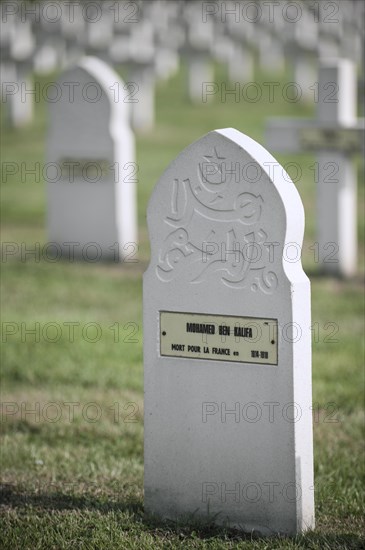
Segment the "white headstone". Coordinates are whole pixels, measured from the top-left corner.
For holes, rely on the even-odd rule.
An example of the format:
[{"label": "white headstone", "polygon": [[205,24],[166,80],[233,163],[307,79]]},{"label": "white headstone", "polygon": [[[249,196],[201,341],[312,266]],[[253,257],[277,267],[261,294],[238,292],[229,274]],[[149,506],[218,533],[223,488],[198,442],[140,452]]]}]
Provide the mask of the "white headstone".
[{"label": "white headstone", "polygon": [[27,125],[33,119],[35,87],[31,73],[32,69],[32,58],[35,47],[35,40],[33,36],[30,21],[20,21],[12,17],[10,18],[5,14],[1,13],[3,20],[0,42],[1,46],[1,71],[0,78],[3,98],[2,99],[5,104],[6,114],[6,120],[8,125],[15,128]]},{"label": "white headstone", "polygon": [[318,35],[318,23],[316,23],[313,14],[305,3],[300,18],[295,24],[291,23],[287,23],[283,35],[286,42],[285,46],[287,58],[291,59],[293,66],[293,77],[300,90],[302,100],[310,101],[313,97],[312,89],[316,82],[317,72],[319,42]]},{"label": "white headstone", "polygon": [[257,41],[254,25],[248,21],[234,18],[227,18],[227,30],[233,41],[234,45],[233,50],[233,54],[228,61],[227,67],[229,80],[232,82],[249,83],[254,79],[255,61],[255,52]]},{"label": "white headstone", "polygon": [[38,74],[42,75],[46,75],[50,73],[56,69],[58,64],[58,57],[56,49],[54,48],[52,44],[46,42],[39,47],[34,57],[34,71]]},{"label": "white headstone", "polygon": [[[343,21],[342,14],[343,2],[339,2],[337,5],[337,12],[335,17],[326,15],[326,8],[323,3],[319,3],[319,11],[318,18],[319,20],[316,24],[318,28],[319,38],[319,56],[323,59],[339,57],[340,53],[341,40],[341,36]],[[351,4],[349,3],[345,9],[346,11]]]},{"label": "white headstone", "polygon": [[[37,50],[34,62],[37,72],[45,74],[49,71],[53,71],[65,66],[68,60],[67,53],[65,38],[61,35],[62,22],[65,17],[73,20],[76,14],[70,4],[70,12],[66,14],[67,8],[63,9],[56,3],[49,3],[45,2],[40,8],[40,17],[35,19],[35,28],[37,40]],[[44,52],[41,51],[43,45],[47,45],[49,49]]]},{"label": "white headstone", "polygon": [[153,28],[149,21],[145,20],[132,28],[130,39],[130,55],[127,85],[130,91],[131,111],[131,120],[132,128],[137,132],[148,132],[152,130],[155,122],[155,83],[156,79],[155,70],[155,47],[153,39]]},{"label": "white headstone", "polygon": [[205,22],[202,21],[200,3],[185,3],[185,25],[186,37],[184,46],[181,49],[181,53],[186,57],[188,76],[188,96],[191,101],[197,103],[202,103],[203,83],[210,83],[214,81],[214,66],[211,58],[212,54],[214,39],[214,26],[213,21],[209,19]]},{"label": "white headstone", "polygon": [[314,526],[312,446],[311,384],[310,283],[303,271],[297,249],[301,247],[304,229],[304,213],[299,194],[287,174],[280,170],[271,171],[275,159],[258,143],[233,128],[211,132],[184,150],[169,166],[155,187],[148,209],[148,223],[151,242],[151,262],[144,276],[145,461],[145,511],[167,518],[211,518],[217,523],[264,534],[301,532]]},{"label": "white headstone", "polygon": [[94,256],[101,260],[122,258],[129,255],[137,240],[135,187],[137,168],[135,161],[134,137],[129,127],[128,116],[128,103],[123,101],[124,85],[115,72],[101,60],[91,57],[84,57],[77,66],[64,72],[58,81],[58,89],[63,92],[58,101],[50,104],[50,124],[47,147],[48,225],[49,240],[58,244],[66,255],[71,254],[89,260]]},{"label": "white headstone", "polygon": [[285,59],[284,50],[285,38],[287,34],[284,17],[277,17],[271,18],[269,10],[263,10],[263,17],[255,26],[256,41],[258,49],[260,67],[265,71],[273,74],[283,72],[285,68]]},{"label": "white headstone", "polygon": [[343,59],[323,61],[320,69],[315,98],[317,105],[317,120],[295,119],[273,119],[268,122],[266,141],[268,147],[283,153],[298,153],[308,151],[316,151],[318,161],[315,166],[315,176],[317,183],[317,225],[318,259],[322,272],[349,277],[356,273],[357,261],[357,233],[356,168],[353,164],[351,154],[362,149],[364,133],[364,121],[356,119],[357,92],[356,68],[352,61]]},{"label": "white headstone", "polygon": [[364,45],[365,31],[363,23],[365,15],[365,8],[364,3],[355,0],[345,4],[341,3],[339,7],[342,18],[341,37],[341,56],[347,58],[354,60],[361,71],[363,70],[364,62]]},{"label": "white headstone", "polygon": [[89,4],[87,12],[88,16],[86,30],[86,49],[89,54],[108,58],[110,45],[113,43],[114,20],[120,16],[117,10],[114,14],[109,3],[107,2],[94,2]]},{"label": "white headstone", "polygon": [[[72,17],[70,17],[66,10],[63,10],[60,25],[60,30],[65,46],[65,51],[64,68],[75,65],[84,54],[88,43],[88,36],[87,17],[84,17],[85,13],[83,11],[84,6],[82,6],[76,1],[72,6]],[[86,13],[90,13],[88,9]]]},{"label": "white headstone", "polygon": [[177,50],[182,45],[184,38],[183,28],[178,24],[179,4],[166,0],[156,0],[153,2],[143,2],[143,16],[152,24],[155,49],[155,69],[158,80],[166,80],[176,74],[179,68],[179,58]]}]

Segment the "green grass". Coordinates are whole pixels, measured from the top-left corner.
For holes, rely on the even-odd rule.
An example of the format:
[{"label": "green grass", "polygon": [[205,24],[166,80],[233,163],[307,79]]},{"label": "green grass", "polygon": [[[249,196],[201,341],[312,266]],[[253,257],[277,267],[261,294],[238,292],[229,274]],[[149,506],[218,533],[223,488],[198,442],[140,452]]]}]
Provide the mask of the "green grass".
[{"label": "green grass", "polygon": [[[0,545],[4,548],[58,549],[63,548],[233,548],[276,549],[280,548],[341,549],[360,548],[364,544],[363,469],[363,345],[363,286],[360,276],[364,271],[364,255],[360,254],[358,278],[348,281],[319,277],[311,248],[315,238],[315,186],[311,166],[315,159],[309,155],[278,157],[278,161],[301,163],[302,175],[297,185],[307,211],[303,263],[312,280],[313,371],[316,526],[314,531],[295,538],[260,538],[206,525],[161,522],[143,514],[143,419],[142,309],[141,304],[142,274],[148,262],[149,248],[145,219],[146,204],[154,185],[168,164],[184,147],[211,129],[234,126],[262,143],[266,117],[271,116],[314,116],[314,105],[285,102],[280,93],[271,104],[263,86],[263,99],[257,103],[235,102],[231,95],[224,104],[217,95],[212,102],[195,106],[186,101],[184,69],[170,81],[158,84],[156,129],[151,134],[138,137],[138,210],[140,239],[139,262],[122,265],[38,261],[22,255],[21,242],[28,247],[45,244],[45,183],[30,176],[22,182],[17,173],[2,184],[2,241],[18,243],[19,253],[2,262],[2,385]],[[2,162],[26,162],[28,167],[43,161],[47,119],[45,102],[36,103],[36,116],[31,126],[15,131],[2,128]],[[362,251],[364,188],[359,185],[359,236]],[[270,81],[269,75],[257,75],[257,83]],[[74,341],[70,341],[70,323],[74,323]],[[224,71],[219,68],[218,82],[225,80]],[[24,332],[33,328],[40,331],[36,335]]]}]

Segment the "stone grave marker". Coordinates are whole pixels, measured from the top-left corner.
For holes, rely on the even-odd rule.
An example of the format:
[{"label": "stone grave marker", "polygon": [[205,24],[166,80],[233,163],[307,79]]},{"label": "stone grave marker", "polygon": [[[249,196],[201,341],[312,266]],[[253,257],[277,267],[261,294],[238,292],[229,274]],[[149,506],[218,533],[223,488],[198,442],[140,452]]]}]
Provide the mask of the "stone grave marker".
[{"label": "stone grave marker", "polygon": [[37,45],[36,52],[33,60],[34,64],[34,70],[39,74],[46,74],[66,66],[68,60],[66,48],[66,42],[61,32],[63,18],[73,19],[73,15],[65,14],[66,8],[61,10],[61,6],[56,3],[50,3],[49,6],[46,2],[41,6],[45,11],[40,13],[43,14],[33,22]]},{"label": "stone grave marker", "polygon": [[211,132],[185,149],[166,170],[153,191],[147,213],[152,257],[143,282],[145,407],[145,510],[169,519],[207,519],[249,532],[294,534],[314,527],[311,385],[310,283],[302,268],[300,257],[295,250],[301,247],[304,229],[304,211],[298,192],[284,170],[271,170],[275,159],[258,143],[233,128]]},{"label": "stone grave marker", "polygon": [[257,43],[259,62],[261,69],[271,74],[275,74],[283,72],[285,68],[285,60],[284,49],[285,37],[287,34],[286,23],[283,17],[277,17],[271,18],[268,10],[264,10],[262,19],[255,26],[257,30],[255,32]]},{"label": "stone grave marker", "polygon": [[33,59],[34,68],[34,72],[39,75],[46,75],[57,69],[58,63],[58,58],[57,53],[54,47],[50,43],[44,42],[43,44],[39,44],[36,52]]},{"label": "stone grave marker", "polygon": [[309,5],[304,4],[300,19],[294,24],[287,24],[283,33],[285,44],[285,50],[287,58],[291,61],[294,82],[299,86],[302,99],[308,102],[312,100],[313,96],[312,88],[315,84],[318,71],[318,52],[319,48],[318,25],[315,21],[314,17]]},{"label": "stone grave marker", "polygon": [[167,80],[177,73],[179,66],[179,60],[178,49],[182,44],[184,40],[184,32],[182,27],[179,23],[179,4],[172,2],[166,2],[156,1],[156,2],[144,4],[144,17],[150,21],[153,27],[154,40],[155,46],[155,72],[159,80]]},{"label": "stone grave marker", "polygon": [[146,18],[132,28],[130,39],[130,50],[131,54],[128,69],[128,87],[130,92],[131,110],[131,120],[132,128],[137,132],[148,132],[153,129],[155,122],[155,86],[156,82],[155,65],[155,55],[156,51],[153,37],[153,26]]},{"label": "stone grave marker", "polygon": [[[317,22],[319,39],[318,46],[318,52],[321,59],[335,59],[340,57],[341,38],[343,21],[342,14],[343,3],[339,2],[337,5],[337,12],[336,16],[330,16],[326,11],[325,5],[321,3],[318,4],[318,8],[319,12]],[[347,10],[350,5],[350,2],[346,9]]]},{"label": "stone grave marker", "polygon": [[209,83],[214,82],[214,67],[212,61],[212,52],[214,41],[214,23],[210,18],[205,22],[202,21],[200,4],[192,3],[185,3],[182,17],[185,34],[185,42],[180,48],[180,54],[185,58],[187,66],[187,78],[188,96],[191,102],[196,103],[201,103],[204,83]]},{"label": "stone grave marker", "polygon": [[69,17],[65,9],[62,14],[61,25],[60,31],[65,45],[65,68],[76,64],[81,57],[85,54],[85,46],[87,43],[87,23],[83,15],[82,6],[77,3],[72,5],[73,11],[73,17]]},{"label": "stone grave marker", "polygon": [[247,83],[252,82],[254,78],[255,64],[255,52],[257,43],[255,33],[255,26],[251,22],[244,19],[238,22],[232,18],[228,18],[226,26],[229,35],[233,41],[233,54],[228,61],[227,68],[229,80],[232,82]]},{"label": "stone grave marker", "polygon": [[3,22],[0,41],[1,47],[0,57],[1,69],[0,80],[2,84],[2,100],[4,103],[6,113],[5,118],[7,126],[16,128],[22,127],[30,123],[33,117],[34,107],[34,85],[32,75],[32,58],[35,48],[35,39],[32,33],[32,28],[29,20],[22,21],[14,16],[10,17],[3,13],[4,5],[0,13],[3,18]]},{"label": "stone grave marker", "polygon": [[132,24],[125,20],[125,18],[119,16],[115,18],[114,24],[113,35],[113,39],[110,45],[108,54],[111,62],[113,63],[113,65],[118,67],[124,65],[129,61],[131,54],[130,49]]},{"label": "stone grave marker", "polygon": [[59,32],[59,23],[55,21],[51,23],[48,17],[53,18],[58,14],[54,12],[58,7],[54,5],[49,6],[50,10],[49,17],[43,15],[32,21],[32,28],[35,39],[35,49],[32,60],[34,72],[39,75],[46,75],[58,69],[61,63],[63,47],[62,41],[60,41]]},{"label": "stone grave marker", "polygon": [[339,7],[342,19],[341,34],[341,46],[340,44],[341,57],[352,59],[363,73],[364,61],[364,45],[365,31],[363,23],[365,15],[365,7],[363,2],[355,2],[349,2],[344,6],[343,2]]},{"label": "stone grave marker", "polygon": [[58,101],[50,104],[50,124],[47,145],[47,159],[48,231],[49,241],[56,243],[66,257],[72,255],[90,261],[127,259],[131,261],[135,257],[137,245],[135,184],[137,176],[137,166],[135,162],[134,137],[129,126],[128,103],[123,101],[124,85],[117,74],[100,59],[85,56],[75,67],[65,71],[58,80],[58,89],[62,92]]},{"label": "stone grave marker", "polygon": [[109,50],[113,41],[114,25],[114,20],[118,17],[117,12],[115,15],[108,2],[91,3],[88,7],[88,18],[86,24],[86,34],[85,39],[86,53],[91,56],[96,56],[107,62],[109,61]]},{"label": "stone grave marker", "polygon": [[155,122],[155,96],[156,72],[156,49],[154,41],[154,29],[152,24],[146,17],[136,24],[119,22],[115,27],[115,34],[113,42],[109,49],[109,55],[113,64],[117,66],[125,66],[128,74],[128,80],[125,85],[130,106],[131,126],[135,132],[147,133],[153,129]]},{"label": "stone grave marker", "polygon": [[317,111],[317,120],[295,119],[272,119],[268,122],[266,134],[266,143],[268,147],[283,153],[296,153],[312,151],[317,153],[317,162],[314,166],[317,185],[317,225],[318,259],[321,270],[326,273],[344,276],[352,276],[356,273],[357,257],[357,230],[356,169],[350,156],[355,152],[361,151],[364,137],[364,121],[356,119],[357,92],[356,68],[351,60],[337,59],[332,61],[322,62],[320,69],[316,92]]}]

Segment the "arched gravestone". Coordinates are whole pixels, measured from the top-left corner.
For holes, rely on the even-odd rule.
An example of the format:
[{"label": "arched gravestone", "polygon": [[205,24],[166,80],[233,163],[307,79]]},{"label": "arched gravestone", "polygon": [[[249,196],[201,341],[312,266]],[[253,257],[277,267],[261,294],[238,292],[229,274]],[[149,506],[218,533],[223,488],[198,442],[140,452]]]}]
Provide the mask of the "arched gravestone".
[{"label": "arched gravestone", "polygon": [[93,57],[84,57],[75,67],[64,71],[57,83],[59,99],[50,104],[50,118],[47,151],[48,230],[49,240],[61,247],[64,254],[86,259],[115,260],[130,258],[135,254],[137,246],[136,209],[135,187],[137,167],[135,160],[135,150],[134,137],[129,126],[128,103],[123,101],[128,92],[123,91],[125,86],[117,74],[105,62]]},{"label": "arched gravestone", "polygon": [[294,252],[302,243],[304,228],[303,206],[294,184],[270,154],[256,142],[233,128],[211,132],[185,149],[170,165],[155,187],[148,209],[148,221],[151,244],[151,260],[144,277],[145,456],[145,511],[167,518],[188,518],[190,514],[247,531],[256,530],[263,534],[300,532],[314,526],[311,384],[310,283],[302,268],[300,258],[293,262]]}]

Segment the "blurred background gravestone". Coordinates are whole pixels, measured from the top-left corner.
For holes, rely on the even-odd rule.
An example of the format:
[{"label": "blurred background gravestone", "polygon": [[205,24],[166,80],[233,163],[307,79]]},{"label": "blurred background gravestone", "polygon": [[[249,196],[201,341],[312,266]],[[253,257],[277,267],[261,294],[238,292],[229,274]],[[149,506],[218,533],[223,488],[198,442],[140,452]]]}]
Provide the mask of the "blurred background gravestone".
[{"label": "blurred background gravestone", "polygon": [[88,254],[98,260],[119,260],[130,253],[130,247],[137,248],[135,181],[133,174],[136,170],[134,146],[134,137],[129,126],[127,102],[116,101],[113,92],[124,93],[124,84],[110,67],[98,58],[84,56],[75,68],[67,69],[57,81],[62,94],[60,100],[50,105],[50,126],[47,145],[48,180],[48,209],[47,213],[49,240],[62,249],[63,255],[81,258]]},{"label": "blurred background gravestone", "polygon": [[352,154],[363,150],[364,138],[364,120],[357,120],[357,85],[355,64],[347,59],[323,62],[320,68],[317,97],[317,121],[297,119],[291,121],[279,120],[269,120],[267,131],[267,145],[280,152],[298,153],[308,151],[316,152],[318,160],[315,169],[315,174],[317,185],[317,230],[319,263],[323,272],[347,277],[355,275],[357,267],[357,185],[356,169],[352,160]]},{"label": "blurred background gravestone", "polygon": [[[33,56],[35,52],[35,39],[33,35],[30,21],[21,21],[17,18],[10,15],[6,25],[2,25],[2,29],[0,41],[1,47],[1,71],[2,99],[6,104],[6,112],[7,122],[10,127],[21,127],[31,122],[33,116],[34,106],[34,87],[32,75]],[[1,12],[1,17],[4,17],[5,6],[0,6]]]}]

